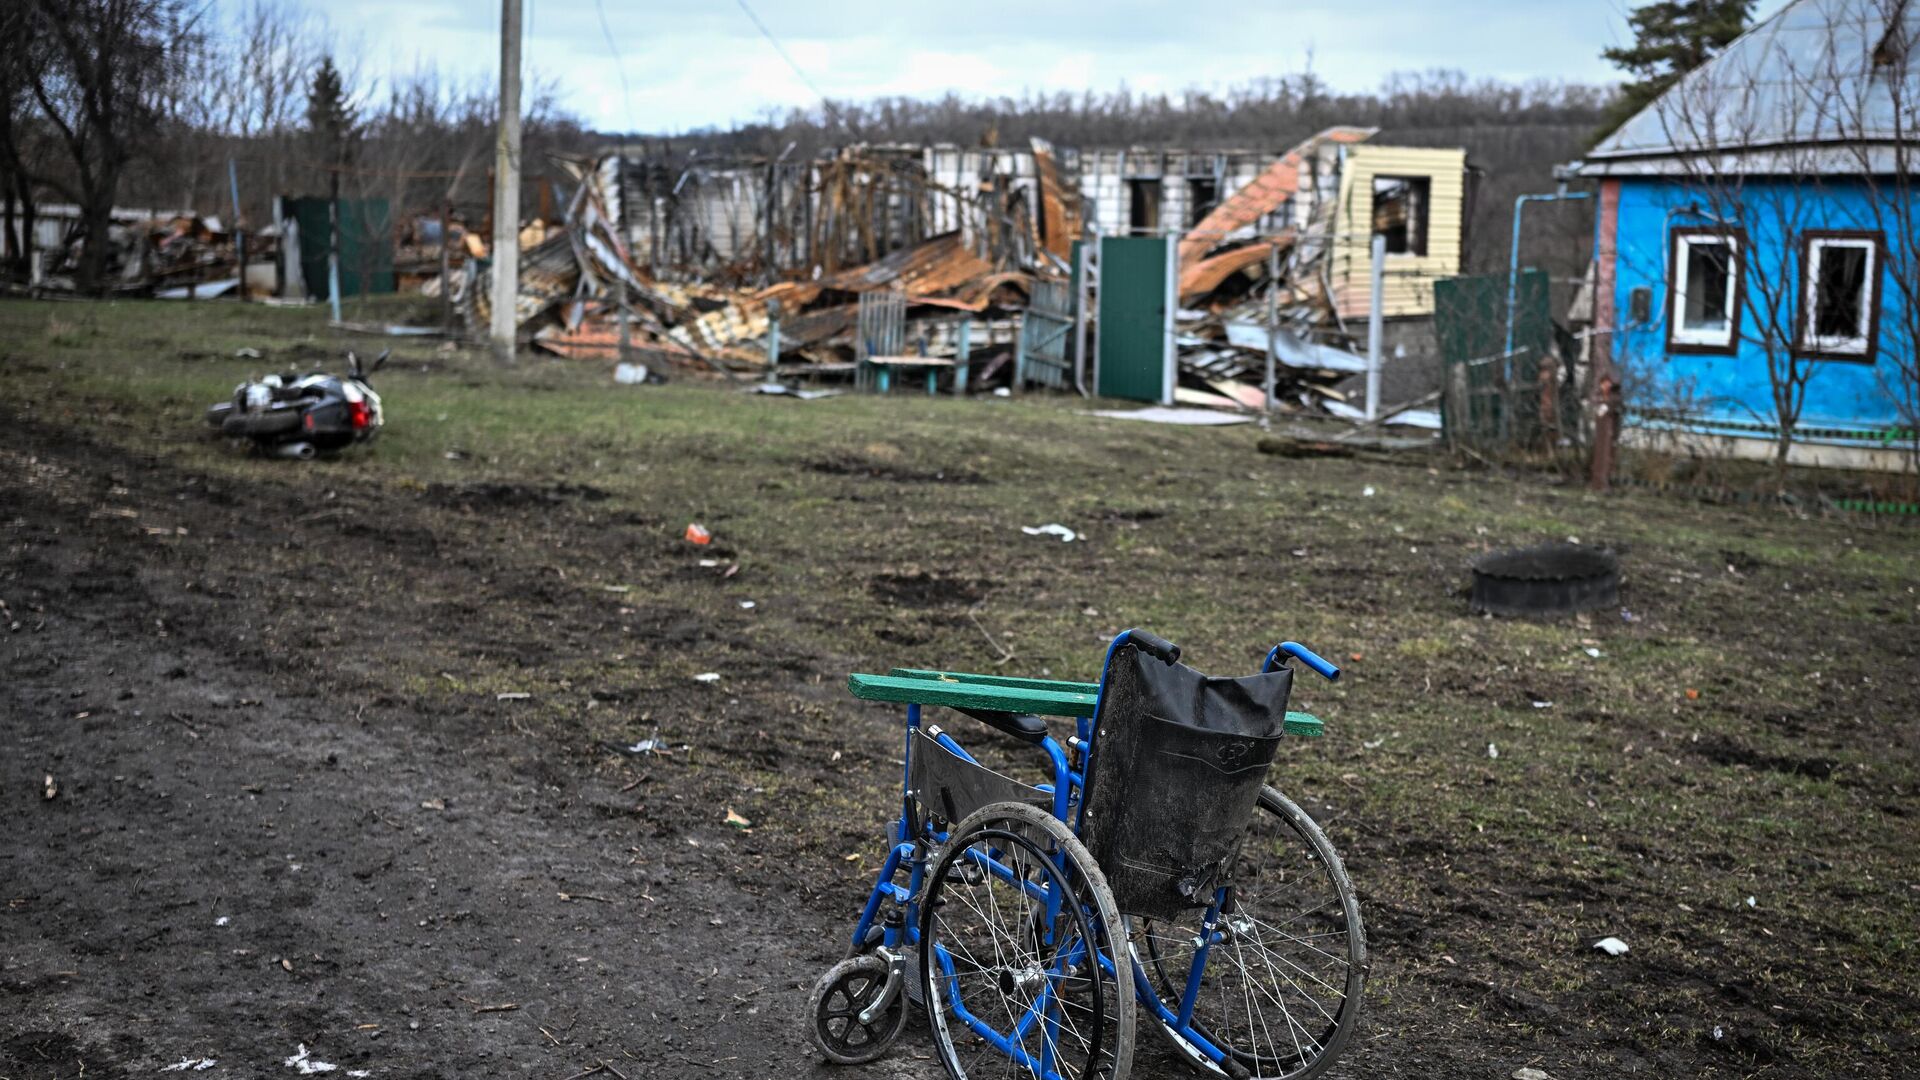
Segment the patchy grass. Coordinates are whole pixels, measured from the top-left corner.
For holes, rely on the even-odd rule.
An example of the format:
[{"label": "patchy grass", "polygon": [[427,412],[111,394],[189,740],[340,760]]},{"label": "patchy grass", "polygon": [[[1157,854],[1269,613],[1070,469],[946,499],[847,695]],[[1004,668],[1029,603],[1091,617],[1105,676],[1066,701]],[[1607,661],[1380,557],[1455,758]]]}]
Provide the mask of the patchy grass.
[{"label": "patchy grass", "polygon": [[[317,313],[228,304],[0,304],[0,393],[37,431],[75,430],[216,486],[273,489],[356,522],[328,538],[297,530],[251,553],[272,566],[324,563],[346,577],[434,554],[383,626],[331,625],[307,643],[380,650],[350,676],[419,711],[471,711],[505,690],[539,691],[512,722],[589,741],[666,734],[699,745],[703,723],[782,723],[781,745],[697,746],[685,780],[748,792],[734,801],[850,895],[860,871],[842,858],[877,828],[893,777],[885,714],[835,692],[845,669],[914,664],[1093,679],[1105,634],[1139,624],[1181,643],[1200,668],[1244,672],[1281,636],[1313,643],[1349,671],[1338,686],[1303,679],[1295,702],[1328,720],[1327,738],[1289,744],[1274,779],[1324,823],[1360,885],[1375,948],[1374,1013],[1355,1065],[1486,1059],[1591,1074],[1897,1075],[1916,1046],[1920,975],[1920,739],[1920,536],[1911,525],[1584,491],[1411,457],[1402,462],[1282,461],[1256,453],[1254,431],[1171,429],[1082,417],[1074,400],[848,396],[807,403],[728,392],[704,381],[621,388],[601,365],[532,360],[503,371],[470,353],[403,338],[381,378],[389,428],[376,448],[308,466],[261,460],[203,435],[198,414],[247,375],[388,344],[330,333]],[[1624,553],[1623,609],[1556,624],[1472,618],[1463,599],[1468,560],[1491,549],[1570,537]],[[197,570],[243,576],[249,538],[210,539]],[[1019,532],[1050,521],[1083,534],[1071,545]],[[714,530],[714,547],[695,550],[677,538],[689,520]],[[1588,946],[1605,934],[1627,939],[1631,954],[1610,960]],[[722,689],[694,688],[692,674],[722,671]]]}]

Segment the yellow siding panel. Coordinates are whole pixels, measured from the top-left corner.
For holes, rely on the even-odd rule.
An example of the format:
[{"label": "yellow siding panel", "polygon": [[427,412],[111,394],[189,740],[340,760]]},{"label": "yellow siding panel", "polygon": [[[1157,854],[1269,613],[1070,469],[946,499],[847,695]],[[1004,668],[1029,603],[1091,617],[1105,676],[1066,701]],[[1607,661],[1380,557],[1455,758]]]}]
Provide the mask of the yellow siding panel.
[{"label": "yellow siding panel", "polygon": [[1466,166],[1464,150],[1399,147],[1361,144],[1348,148],[1340,186],[1332,275],[1342,317],[1363,317],[1368,313],[1370,282],[1369,268],[1373,178],[1377,176],[1423,176],[1429,179],[1427,256],[1421,257],[1389,257],[1383,280],[1383,314],[1390,317],[1430,315],[1433,310],[1432,281],[1457,275],[1460,266]]}]

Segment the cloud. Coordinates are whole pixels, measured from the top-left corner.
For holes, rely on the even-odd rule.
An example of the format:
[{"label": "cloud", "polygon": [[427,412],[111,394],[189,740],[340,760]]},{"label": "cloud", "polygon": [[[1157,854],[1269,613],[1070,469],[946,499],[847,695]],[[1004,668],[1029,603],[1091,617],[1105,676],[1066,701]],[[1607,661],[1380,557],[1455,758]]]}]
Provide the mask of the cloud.
[{"label": "cloud", "polygon": [[[1018,95],[1025,91],[1108,91],[1123,85],[1148,93],[1212,89],[1302,70],[1311,51],[1314,71],[1339,90],[1369,91],[1394,71],[1448,68],[1514,81],[1543,78],[1605,83],[1619,78],[1598,51],[1627,39],[1623,0],[1481,0],[1465,18],[1458,7],[1424,0],[1373,0],[1361,10],[1349,0],[1295,0],[1289,4],[1186,10],[1144,0],[978,0],[964,5],[902,4],[895,0],[748,0],[808,79],[798,76],[735,3],[640,5],[602,0],[600,5],[527,0],[530,26],[524,54],[530,71],[557,81],[563,105],[597,128],[666,132],[729,125],[817,102],[807,80],[835,99]],[[488,75],[498,64],[498,6],[453,0],[338,0],[321,9],[339,32],[360,40],[363,69],[375,76],[429,62],[460,78]],[[1764,0],[1760,15],[1776,10],[1785,0]],[[601,11],[612,31],[612,48],[601,25]]]}]

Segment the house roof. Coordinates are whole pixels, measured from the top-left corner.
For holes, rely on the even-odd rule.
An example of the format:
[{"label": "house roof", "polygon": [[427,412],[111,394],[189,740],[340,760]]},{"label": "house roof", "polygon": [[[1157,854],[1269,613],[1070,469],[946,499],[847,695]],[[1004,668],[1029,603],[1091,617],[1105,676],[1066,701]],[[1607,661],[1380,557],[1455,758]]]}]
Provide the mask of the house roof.
[{"label": "house roof", "polygon": [[1707,157],[1719,168],[1754,172],[1833,173],[1880,172],[1891,166],[1894,145],[1920,146],[1920,31],[1920,0],[1797,0],[1746,33],[1600,142],[1575,168],[1585,176],[1677,173]]}]

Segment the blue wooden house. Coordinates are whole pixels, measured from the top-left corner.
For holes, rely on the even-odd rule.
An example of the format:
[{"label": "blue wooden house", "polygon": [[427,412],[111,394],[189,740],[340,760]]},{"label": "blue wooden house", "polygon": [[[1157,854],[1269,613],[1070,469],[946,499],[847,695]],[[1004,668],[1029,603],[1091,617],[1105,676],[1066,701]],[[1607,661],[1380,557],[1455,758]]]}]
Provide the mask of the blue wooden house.
[{"label": "blue wooden house", "polygon": [[1626,443],[1676,439],[1698,451],[1767,458],[1776,452],[1783,404],[1796,415],[1794,462],[1851,467],[1909,467],[1899,450],[1920,426],[1920,388],[1914,377],[1920,264],[1920,71],[1920,0],[1796,0],[1689,75],[1572,166],[1572,173],[1599,182],[1592,303],[1595,354],[1610,359],[1626,392]]}]

